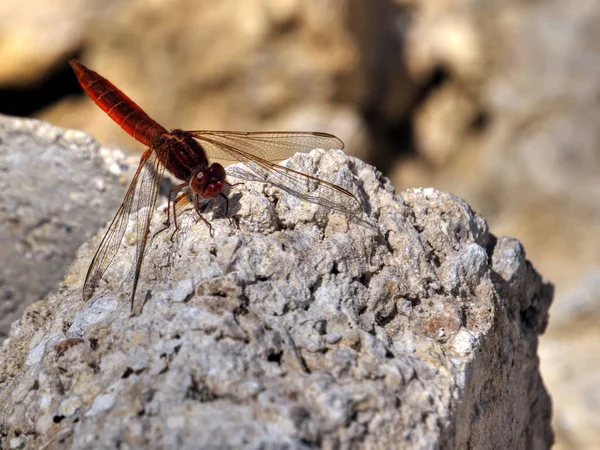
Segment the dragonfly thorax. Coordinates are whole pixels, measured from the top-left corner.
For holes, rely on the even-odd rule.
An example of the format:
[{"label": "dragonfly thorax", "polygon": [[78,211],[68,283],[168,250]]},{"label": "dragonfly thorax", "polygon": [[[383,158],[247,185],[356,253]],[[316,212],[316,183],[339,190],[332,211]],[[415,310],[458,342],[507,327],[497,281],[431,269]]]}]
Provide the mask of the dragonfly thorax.
[{"label": "dragonfly thorax", "polygon": [[176,129],[169,133],[165,133],[159,136],[153,141],[151,145],[156,152],[158,157],[168,171],[181,180],[191,182],[192,177],[197,173],[208,168],[209,164],[206,154],[203,148],[195,138],[188,132]]}]

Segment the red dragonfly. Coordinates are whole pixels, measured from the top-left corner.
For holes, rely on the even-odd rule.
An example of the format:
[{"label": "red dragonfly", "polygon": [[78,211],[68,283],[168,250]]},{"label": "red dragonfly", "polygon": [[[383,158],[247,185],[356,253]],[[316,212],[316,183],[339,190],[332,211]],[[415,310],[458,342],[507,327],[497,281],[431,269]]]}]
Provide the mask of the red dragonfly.
[{"label": "red dragonfly", "polygon": [[[228,184],[224,167],[217,163],[208,163],[207,152],[212,158],[243,162],[250,169],[253,178],[268,182],[291,194],[311,202],[354,216],[362,212],[362,204],[352,193],[330,182],[278,165],[277,162],[287,158],[298,152],[308,152],[316,148],[343,148],[343,142],[333,135],[317,132],[277,132],[187,131],[176,129],[169,131],[149,117],[140,107],[110,82],[78,61],[72,59],[70,63],[80,84],[89,97],[125,131],[148,148],[143,155],[122,203],[101,242],[89,267],[83,289],[83,297],[86,302],[92,297],[100,282],[119,250],[130,215],[134,211],[141,211],[137,216],[135,269],[131,297],[132,309],[149,232],[150,222],[155,206],[161,181],[165,169],[183,182],[169,190],[166,227],[170,224],[169,213],[173,202],[173,219],[177,230],[175,205],[182,199],[192,196],[194,208],[200,217],[208,226],[212,235],[212,225],[202,216],[199,206],[200,198],[206,199],[221,196],[227,200],[223,190]],[[311,185],[317,188],[311,192],[307,188]],[[179,193],[171,202],[172,194]]]}]

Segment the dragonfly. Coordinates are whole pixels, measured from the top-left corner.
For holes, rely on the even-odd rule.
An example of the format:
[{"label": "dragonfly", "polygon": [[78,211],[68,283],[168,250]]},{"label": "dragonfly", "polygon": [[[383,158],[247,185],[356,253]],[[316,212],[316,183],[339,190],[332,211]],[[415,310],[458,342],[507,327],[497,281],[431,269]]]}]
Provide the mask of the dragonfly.
[{"label": "dragonfly", "polygon": [[[136,211],[136,243],[131,303],[132,310],[150,230],[150,223],[156,204],[160,185],[166,170],[182,182],[169,189],[166,227],[170,226],[170,212],[173,205],[173,220],[177,231],[176,205],[185,199],[192,199],[194,209],[212,233],[212,225],[203,217],[200,207],[201,200],[222,197],[225,201],[227,215],[228,199],[223,190],[233,185],[227,181],[225,168],[217,162],[210,163],[207,155],[214,159],[244,163],[256,179],[270,183],[304,200],[353,216],[362,213],[362,204],[353,193],[335,184],[281,165],[276,164],[298,152],[305,153],[317,148],[328,149],[343,149],[344,143],[334,135],[320,132],[253,132],[196,130],[186,131],[179,129],[168,130],[149,117],[139,106],[109,81],[74,58],[70,64],[83,90],[102,110],[126,132],[146,147],[129,187],[90,264],[83,286],[83,300],[90,301],[118,252],[131,214]],[[317,187],[311,190],[308,186]]]}]

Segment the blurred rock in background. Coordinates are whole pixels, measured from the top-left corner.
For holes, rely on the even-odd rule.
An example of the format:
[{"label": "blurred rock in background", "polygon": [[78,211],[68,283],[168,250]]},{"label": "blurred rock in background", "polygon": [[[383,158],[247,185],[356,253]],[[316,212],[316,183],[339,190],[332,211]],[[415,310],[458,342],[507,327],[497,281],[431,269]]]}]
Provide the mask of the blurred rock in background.
[{"label": "blurred rock in background", "polygon": [[185,0],[52,2],[4,0],[0,6],[0,113],[37,116],[60,126],[81,129],[94,135],[101,143],[142,150],[81,92],[66,63],[73,55],[115,83],[165,127],[190,129],[291,130],[323,130],[339,135],[346,143],[348,152],[375,164],[392,179],[398,191],[410,186],[433,186],[463,197],[488,220],[494,234],[519,237],[537,269],[556,284],[557,295],[541,353],[545,379],[553,396],[557,449],[594,448],[600,445],[600,387],[600,359],[595,359],[600,311],[600,31],[600,4],[596,0],[539,2],[378,0],[226,0],[219,2]]},{"label": "blurred rock in background", "polygon": [[0,343],[8,336],[12,323],[21,317],[26,307],[53,292],[65,276],[78,248],[92,237],[112,216],[120,205],[133,168],[137,167],[139,157],[125,156],[120,150],[103,148],[87,134],[76,131],[67,131],[38,120],[14,118],[0,115]]}]

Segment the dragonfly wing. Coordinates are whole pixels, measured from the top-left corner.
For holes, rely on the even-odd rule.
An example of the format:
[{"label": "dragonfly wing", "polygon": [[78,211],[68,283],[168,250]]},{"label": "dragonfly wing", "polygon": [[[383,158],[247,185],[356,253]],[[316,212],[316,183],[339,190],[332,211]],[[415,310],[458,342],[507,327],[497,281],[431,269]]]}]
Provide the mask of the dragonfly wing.
[{"label": "dragonfly wing", "polygon": [[131,304],[132,312],[134,309],[134,300],[149,235],[150,224],[156,204],[157,199],[164,171],[164,166],[157,157],[155,152],[152,152],[147,162],[145,163],[143,171],[140,177],[138,193],[135,203],[135,210],[139,211],[146,208],[142,214],[138,213],[136,217],[136,253],[135,270],[131,298]]},{"label": "dragonfly wing", "polygon": [[134,297],[148,236],[150,221],[155,206],[161,180],[164,171],[164,167],[157,158],[155,152],[148,148],[141,158],[140,163],[121,205],[102,240],[88,270],[84,284],[83,293],[84,302],[92,297],[102,278],[118,253],[128,222],[131,213],[146,208],[146,210],[137,215],[136,231],[137,235],[135,275],[132,293],[132,301]]},{"label": "dragonfly wing", "polygon": [[[283,148],[281,143],[286,142],[290,148],[294,142],[291,136],[306,137],[307,133],[279,133],[287,137],[269,147],[269,141],[264,137],[261,141],[251,140],[251,146],[246,138],[233,139],[228,136],[226,141],[220,134],[219,140],[208,134],[193,135],[202,141],[209,154],[213,154],[212,150],[227,154],[230,159],[245,163],[245,169],[235,169],[231,172],[237,177],[245,180],[267,182],[298,198],[348,214],[356,215],[361,213],[363,209],[362,203],[349,191],[329,182],[289,168],[276,164],[272,161],[262,157],[269,148]],[[322,135],[323,139],[342,142],[331,135]],[[261,149],[264,141],[265,150]],[[265,133],[269,136],[274,133]],[[316,137],[322,137],[319,133]]]},{"label": "dragonfly wing", "polygon": [[364,208],[362,202],[348,190],[329,182],[286,167],[274,164],[268,167],[253,161],[245,163],[243,167],[236,167],[228,170],[234,177],[248,181],[256,181],[270,184],[299,199],[350,215],[360,215]]},{"label": "dragonfly wing", "polygon": [[317,148],[326,149],[344,149],[344,143],[334,135],[316,132],[246,132],[224,131],[189,131],[195,138],[206,144],[205,149],[210,158],[219,159],[227,161],[240,161],[244,162],[251,159],[244,159],[246,154],[250,154],[263,160],[273,162],[278,162],[292,156],[296,153],[307,153]]}]

